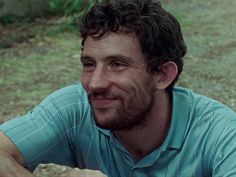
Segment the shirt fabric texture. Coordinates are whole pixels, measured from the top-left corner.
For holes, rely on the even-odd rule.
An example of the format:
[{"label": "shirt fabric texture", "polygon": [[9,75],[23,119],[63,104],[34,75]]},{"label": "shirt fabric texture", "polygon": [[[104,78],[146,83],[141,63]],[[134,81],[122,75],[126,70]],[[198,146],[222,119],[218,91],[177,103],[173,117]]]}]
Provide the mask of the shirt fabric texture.
[{"label": "shirt fabric texture", "polygon": [[216,101],[205,96],[199,95],[186,88],[176,87],[173,90],[173,101],[172,116],[169,131],[162,145],[139,161],[135,161],[131,154],[124,148],[111,131],[99,128],[95,123],[92,110],[88,101],[87,94],[79,82],[77,84],[61,89],[48,96],[44,101],[27,114],[0,125],[0,130],[11,139],[23,155],[29,170],[33,171],[39,163],[53,163],[67,165],[74,167],[99,170],[109,177],[211,177],[231,177],[236,176],[236,113],[226,106]]}]

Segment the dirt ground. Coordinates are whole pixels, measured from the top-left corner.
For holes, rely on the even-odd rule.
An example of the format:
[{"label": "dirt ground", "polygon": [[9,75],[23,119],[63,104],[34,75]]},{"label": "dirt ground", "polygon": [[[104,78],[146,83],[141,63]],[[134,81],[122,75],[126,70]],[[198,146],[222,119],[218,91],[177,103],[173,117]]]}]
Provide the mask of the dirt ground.
[{"label": "dirt ground", "polygon": [[[46,19],[42,20],[38,20],[31,24],[19,27],[11,26],[7,27],[0,25],[0,123],[23,114],[39,103],[45,96],[57,89],[75,82],[80,79],[80,71],[81,67],[79,62],[80,50],[80,41],[77,33],[68,31],[64,26],[59,27],[65,19]],[[184,71],[177,85],[188,87],[199,93],[212,97],[226,104],[236,111],[236,29],[236,18],[235,13],[236,5],[236,1],[226,0],[162,0],[164,7],[175,16],[178,18],[182,26],[183,31],[188,48],[188,53],[185,59],[185,66]],[[47,165],[42,164],[34,172],[35,176],[40,177],[59,177],[61,174],[64,177],[88,176],[99,177],[104,175],[97,172],[80,170],[74,170],[68,167],[51,164]]]}]

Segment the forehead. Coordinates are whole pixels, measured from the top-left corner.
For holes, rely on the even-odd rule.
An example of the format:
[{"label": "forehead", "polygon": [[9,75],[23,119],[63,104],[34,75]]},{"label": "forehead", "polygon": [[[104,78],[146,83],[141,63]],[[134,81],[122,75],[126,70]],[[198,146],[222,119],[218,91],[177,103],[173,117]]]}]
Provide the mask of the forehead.
[{"label": "forehead", "polygon": [[88,55],[90,56],[95,55],[96,57],[110,55],[121,55],[119,54],[130,56],[130,57],[137,56],[143,56],[139,40],[136,35],[135,33],[129,33],[125,34],[117,33],[110,33],[100,38],[93,38],[89,36],[85,39],[82,56],[83,55]]}]

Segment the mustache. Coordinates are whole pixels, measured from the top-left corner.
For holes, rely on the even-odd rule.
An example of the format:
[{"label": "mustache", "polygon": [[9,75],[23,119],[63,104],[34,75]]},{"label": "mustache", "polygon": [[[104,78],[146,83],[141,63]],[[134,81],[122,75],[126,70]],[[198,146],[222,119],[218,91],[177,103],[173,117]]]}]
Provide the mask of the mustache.
[{"label": "mustache", "polygon": [[109,92],[98,92],[100,93],[94,92],[90,92],[92,93],[88,93],[88,99],[91,100],[100,100],[98,99],[103,100],[103,99],[107,100],[111,100],[118,99],[118,96],[113,93]]}]

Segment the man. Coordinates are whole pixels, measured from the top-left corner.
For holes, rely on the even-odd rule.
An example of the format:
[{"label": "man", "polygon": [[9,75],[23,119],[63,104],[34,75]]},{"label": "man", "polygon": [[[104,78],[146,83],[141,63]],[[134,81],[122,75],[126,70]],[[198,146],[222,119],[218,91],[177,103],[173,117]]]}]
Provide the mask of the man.
[{"label": "man", "polygon": [[181,32],[180,26],[176,19],[162,8],[159,2],[152,0],[105,0],[95,5],[84,18],[81,28],[82,46],[83,46],[81,60],[83,67],[82,82],[57,91],[46,98],[42,103],[27,114],[1,125],[0,162],[0,177],[19,177],[23,176],[32,177],[30,173],[39,163],[46,163],[50,162],[82,168],[99,170],[109,177],[139,177],[144,176],[157,177],[189,177],[220,176],[231,177],[236,176],[236,113],[224,105],[212,99],[194,93],[190,90],[178,87],[173,87],[183,68],[183,58],[186,52],[186,47]]}]

